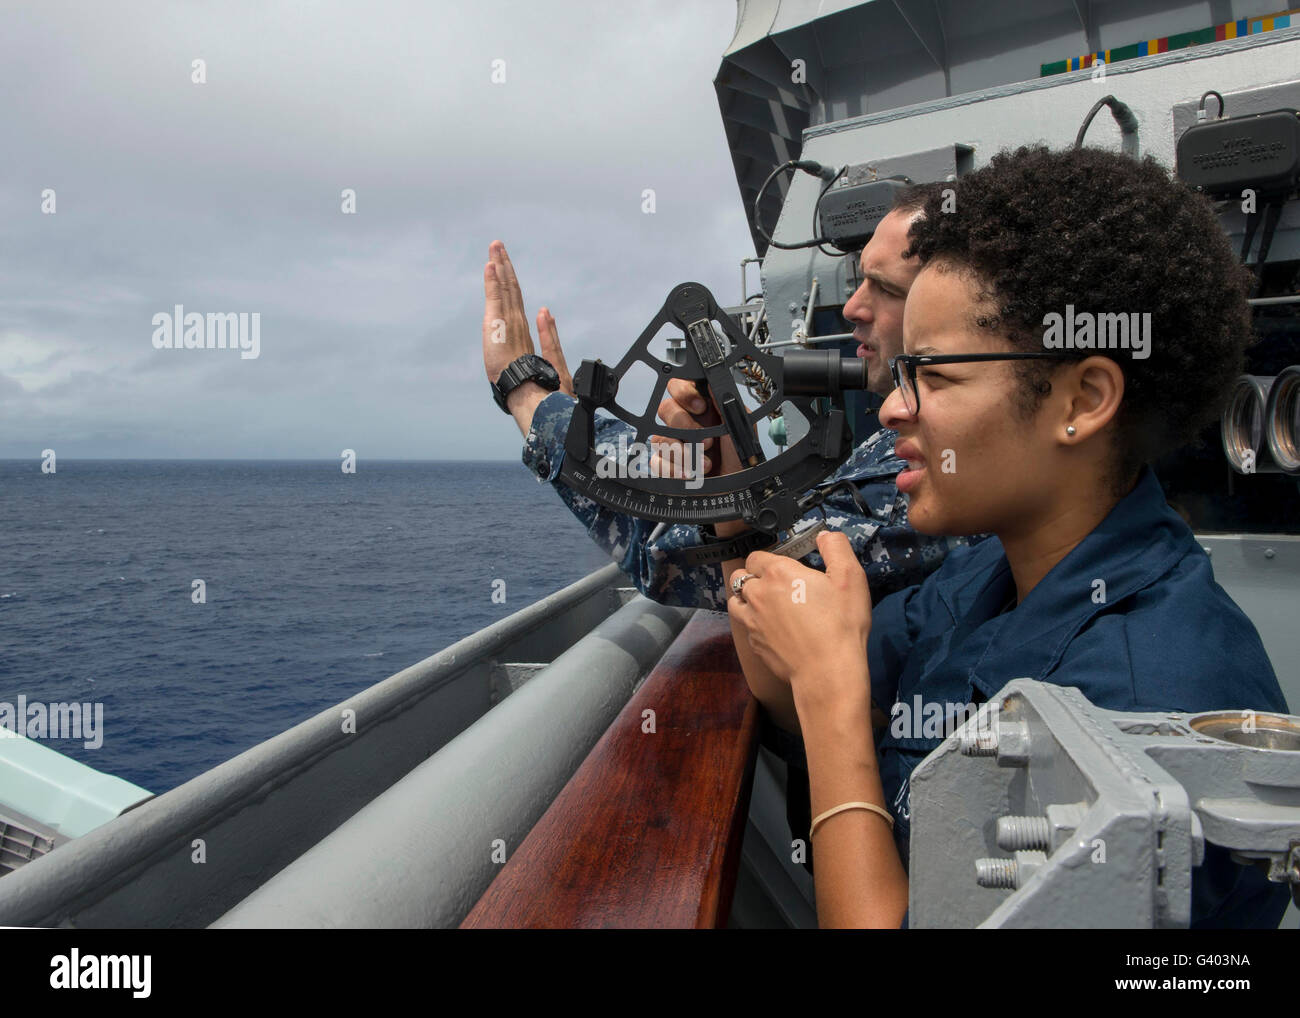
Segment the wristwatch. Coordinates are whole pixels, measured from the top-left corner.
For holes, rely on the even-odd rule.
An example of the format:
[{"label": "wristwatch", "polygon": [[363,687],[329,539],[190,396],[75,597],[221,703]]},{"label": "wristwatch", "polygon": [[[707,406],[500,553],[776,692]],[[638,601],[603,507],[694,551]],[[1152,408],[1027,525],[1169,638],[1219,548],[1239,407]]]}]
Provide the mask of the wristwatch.
[{"label": "wristwatch", "polygon": [[513,361],[501,374],[496,382],[491,384],[493,396],[498,406],[506,413],[510,413],[506,399],[513,390],[526,381],[535,381],[544,388],[554,392],[560,388],[560,378],[550,363],[537,354],[526,354]]},{"label": "wristwatch", "polygon": [[702,544],[691,548],[686,553],[689,565],[722,563],[734,558],[746,558],[751,552],[768,549],[778,542],[774,536],[759,531],[749,530],[730,538],[718,539],[714,525],[701,527]]}]

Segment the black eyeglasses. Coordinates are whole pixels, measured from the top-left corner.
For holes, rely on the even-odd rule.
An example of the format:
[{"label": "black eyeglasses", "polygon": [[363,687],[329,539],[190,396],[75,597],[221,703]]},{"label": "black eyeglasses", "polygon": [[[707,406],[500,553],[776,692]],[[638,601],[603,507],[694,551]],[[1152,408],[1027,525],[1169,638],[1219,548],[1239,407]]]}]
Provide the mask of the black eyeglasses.
[{"label": "black eyeglasses", "polygon": [[889,359],[889,365],[895,386],[902,391],[905,404],[910,414],[914,416],[919,412],[919,391],[916,386],[916,372],[918,367],[926,365],[1005,360],[1050,359],[1062,360],[1075,359],[1069,354],[1041,352],[1023,352],[1017,353],[964,354],[940,355],[900,355]]}]

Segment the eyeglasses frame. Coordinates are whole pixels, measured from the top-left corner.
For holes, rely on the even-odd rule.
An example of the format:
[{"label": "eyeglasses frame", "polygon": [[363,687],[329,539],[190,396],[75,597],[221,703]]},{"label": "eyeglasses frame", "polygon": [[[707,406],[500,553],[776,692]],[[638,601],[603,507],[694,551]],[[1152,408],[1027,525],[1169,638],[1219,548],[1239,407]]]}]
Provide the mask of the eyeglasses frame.
[{"label": "eyeglasses frame", "polygon": [[902,388],[902,377],[900,369],[906,369],[908,382],[916,397],[916,408],[908,411],[914,416],[919,415],[920,401],[920,391],[915,380],[918,367],[927,365],[1006,360],[1048,359],[1063,360],[1077,359],[1070,354],[1046,352],[1016,352],[1007,353],[912,355],[899,355],[889,359],[888,364],[896,388]]}]

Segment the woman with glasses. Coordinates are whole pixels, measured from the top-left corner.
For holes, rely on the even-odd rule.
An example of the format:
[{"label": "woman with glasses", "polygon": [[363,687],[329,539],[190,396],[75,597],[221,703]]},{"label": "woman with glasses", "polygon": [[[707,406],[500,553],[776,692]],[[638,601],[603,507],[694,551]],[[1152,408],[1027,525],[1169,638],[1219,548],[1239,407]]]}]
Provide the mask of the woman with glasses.
[{"label": "woman with glasses", "polygon": [[[904,309],[904,353],[891,364],[896,386],[879,413],[882,426],[898,430],[897,454],[909,465],[896,479],[918,532],[997,537],[955,552],[927,581],[872,604],[861,567],[841,534],[820,535],[825,574],[768,553],[757,552],[729,577],[731,624],[751,688],[783,690],[763,703],[774,720],[796,718],[810,778],[813,857],[819,919],[823,926],[898,926],[906,920],[910,772],[946,734],[917,723],[913,704],[979,704],[1021,676],[1076,687],[1096,706],[1124,711],[1288,710],[1256,629],[1213,579],[1209,560],[1182,519],[1169,506],[1148,462],[1188,442],[1218,415],[1250,341],[1249,274],[1237,261],[1210,205],[1156,164],[1092,148],[1058,152],[1039,146],[998,154],[985,167],[954,182],[956,211],[944,212],[936,195],[911,228],[911,251],[923,262]],[[1287,890],[1210,845],[1193,875],[1192,926],[1277,926],[1289,897]],[[1141,322],[1149,312],[1150,334],[1142,351],[1094,328],[1084,342],[1063,344],[1044,322],[1087,314],[1107,324]]]}]

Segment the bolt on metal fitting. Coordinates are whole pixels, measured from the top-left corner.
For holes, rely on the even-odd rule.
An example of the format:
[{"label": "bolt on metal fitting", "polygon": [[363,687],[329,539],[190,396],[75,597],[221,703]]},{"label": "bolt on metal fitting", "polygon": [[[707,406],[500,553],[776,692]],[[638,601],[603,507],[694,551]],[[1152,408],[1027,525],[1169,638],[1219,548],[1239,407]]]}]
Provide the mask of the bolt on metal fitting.
[{"label": "bolt on metal fitting", "polygon": [[1017,851],[1014,859],[984,858],[976,860],[977,882],[981,887],[1005,889],[1017,889],[1025,884],[1039,868],[1046,864],[1047,857],[1044,852],[1035,850]]},{"label": "bolt on metal fitting", "polygon": [[998,736],[996,729],[976,727],[963,730],[961,734],[961,744],[960,748],[963,755],[970,756],[997,756]]},{"label": "bolt on metal fitting", "polygon": [[998,818],[996,828],[996,840],[999,848],[1010,851],[1028,849],[1045,850],[1049,848],[1051,834],[1049,820],[1044,816],[1005,816]]},{"label": "bolt on metal fitting", "polygon": [[1018,886],[1017,879],[1017,865],[1015,859],[988,858],[976,859],[977,882],[980,887],[1010,889]]}]

